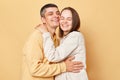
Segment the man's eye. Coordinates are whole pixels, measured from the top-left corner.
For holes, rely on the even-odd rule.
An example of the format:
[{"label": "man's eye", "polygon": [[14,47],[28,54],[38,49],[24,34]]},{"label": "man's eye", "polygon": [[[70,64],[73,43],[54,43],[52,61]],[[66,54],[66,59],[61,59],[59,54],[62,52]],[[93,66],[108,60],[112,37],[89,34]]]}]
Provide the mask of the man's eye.
[{"label": "man's eye", "polygon": [[48,13],[48,15],[53,15],[53,13]]},{"label": "man's eye", "polygon": [[57,15],[60,15],[60,12],[57,12]]},{"label": "man's eye", "polygon": [[61,17],[59,18],[62,20],[65,18]]}]

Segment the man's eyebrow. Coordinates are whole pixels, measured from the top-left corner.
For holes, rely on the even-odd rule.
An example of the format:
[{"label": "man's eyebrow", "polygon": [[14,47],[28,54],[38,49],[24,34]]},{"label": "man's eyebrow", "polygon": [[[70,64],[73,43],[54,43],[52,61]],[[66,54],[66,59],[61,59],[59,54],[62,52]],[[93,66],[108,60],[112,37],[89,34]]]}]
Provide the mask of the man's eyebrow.
[{"label": "man's eyebrow", "polygon": [[54,11],[50,11],[47,13],[52,12]]}]

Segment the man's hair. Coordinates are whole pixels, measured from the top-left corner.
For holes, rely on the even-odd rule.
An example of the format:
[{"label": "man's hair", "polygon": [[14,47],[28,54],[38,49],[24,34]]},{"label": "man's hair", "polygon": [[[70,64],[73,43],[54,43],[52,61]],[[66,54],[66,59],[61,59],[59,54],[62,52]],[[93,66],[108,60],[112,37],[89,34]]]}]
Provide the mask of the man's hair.
[{"label": "man's hair", "polygon": [[[65,10],[70,10],[72,14],[72,30],[71,28],[70,32],[74,31],[78,31],[78,30],[80,27],[80,19],[79,15],[76,10],[70,7],[65,7],[67,8],[62,9],[61,13]],[[62,39],[63,35],[63,31],[60,27],[59,31],[59,35]]]},{"label": "man's hair", "polygon": [[53,7],[59,8],[58,7],[58,6],[54,4],[50,3],[48,4],[46,4],[41,8],[40,13],[41,17],[44,17],[45,16],[45,12],[46,8]]}]

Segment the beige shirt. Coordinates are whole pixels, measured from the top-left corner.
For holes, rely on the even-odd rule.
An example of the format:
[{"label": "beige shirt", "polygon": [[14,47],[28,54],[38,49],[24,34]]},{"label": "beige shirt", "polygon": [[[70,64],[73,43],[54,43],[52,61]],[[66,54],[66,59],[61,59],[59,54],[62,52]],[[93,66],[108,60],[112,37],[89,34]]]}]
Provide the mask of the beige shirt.
[{"label": "beige shirt", "polygon": [[61,74],[57,76],[56,76],[55,80],[88,80],[87,74],[86,71],[86,51],[85,47],[84,40],[82,33],[75,31],[70,33],[62,39],[60,44],[59,46],[55,48],[54,44],[53,43],[53,39],[52,41],[49,31],[48,33],[44,33],[43,36],[44,40],[43,38],[45,56],[47,57],[50,62],[58,62],[62,61],[68,57],[69,56],[70,56],[74,55],[75,57],[74,61],[79,61],[83,62],[84,66],[85,66],[84,69],[83,69],[78,73],[66,72]]},{"label": "beige shirt", "polygon": [[[44,54],[43,48],[42,37],[41,33],[37,30],[35,30],[30,36],[24,47],[23,52],[24,50],[23,59],[22,75],[22,80],[54,80],[54,76],[66,71],[66,66],[64,62],[56,63],[49,62],[45,57]],[[56,37],[55,35],[54,40],[54,41],[57,46],[57,42]]]}]

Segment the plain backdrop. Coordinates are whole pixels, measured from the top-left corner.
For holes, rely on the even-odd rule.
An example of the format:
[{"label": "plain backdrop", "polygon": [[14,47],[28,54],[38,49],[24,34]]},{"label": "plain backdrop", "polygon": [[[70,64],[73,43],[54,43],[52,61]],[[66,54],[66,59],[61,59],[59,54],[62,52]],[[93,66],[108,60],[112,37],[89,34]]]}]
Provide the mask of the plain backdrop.
[{"label": "plain backdrop", "polygon": [[47,3],[53,3],[57,4],[60,10],[65,7],[70,6],[76,9],[78,12],[80,16],[81,20],[81,32],[84,34],[87,52],[87,71],[89,79],[90,80],[120,80],[120,30],[120,0],[0,0],[0,80],[20,80],[21,70],[22,54],[22,49],[24,45],[24,44],[28,37],[34,29],[34,27],[40,23],[41,23],[40,17],[39,14],[40,7]]}]

